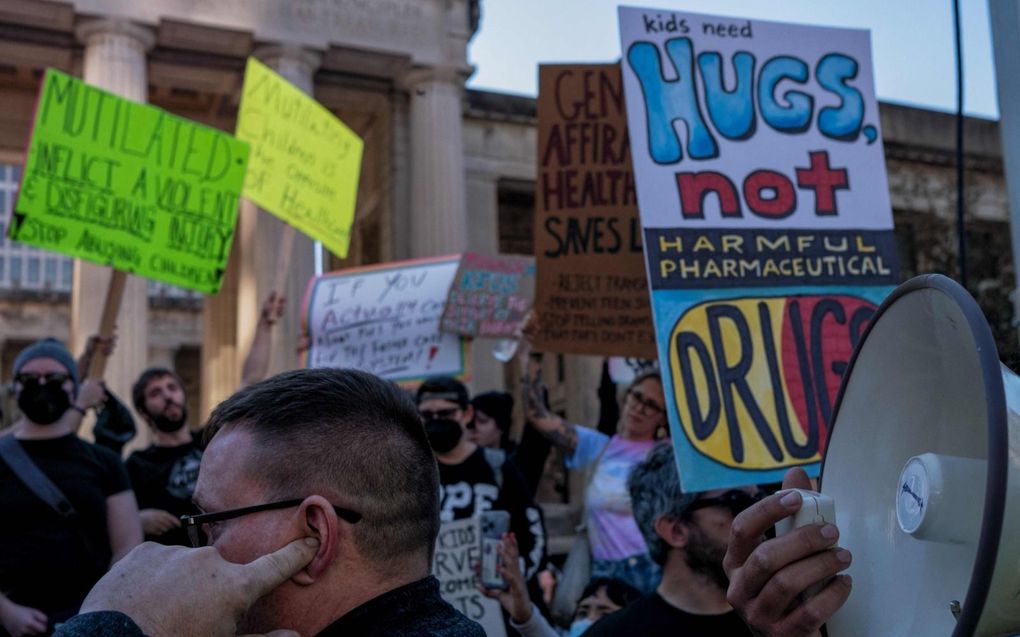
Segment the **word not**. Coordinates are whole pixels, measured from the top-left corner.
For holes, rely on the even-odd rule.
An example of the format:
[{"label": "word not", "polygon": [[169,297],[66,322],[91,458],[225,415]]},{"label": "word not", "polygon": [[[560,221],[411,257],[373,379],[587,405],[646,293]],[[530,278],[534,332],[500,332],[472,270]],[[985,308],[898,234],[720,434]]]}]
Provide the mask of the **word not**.
[{"label": "word not", "polygon": [[[710,194],[714,194],[718,199],[722,219],[742,219],[743,213],[737,188],[726,174],[715,171],[697,172],[678,172],[676,176],[682,214],[685,219],[705,219],[704,200]],[[793,182],[781,172],[761,168],[751,173],[744,179],[741,191],[749,211],[762,218],[776,220],[787,218],[797,210],[797,195]],[[794,168],[797,179],[796,187],[812,191],[814,198],[814,211],[817,216],[838,216],[837,191],[850,189],[846,168],[830,168],[828,151],[809,152],[810,167]]]}]

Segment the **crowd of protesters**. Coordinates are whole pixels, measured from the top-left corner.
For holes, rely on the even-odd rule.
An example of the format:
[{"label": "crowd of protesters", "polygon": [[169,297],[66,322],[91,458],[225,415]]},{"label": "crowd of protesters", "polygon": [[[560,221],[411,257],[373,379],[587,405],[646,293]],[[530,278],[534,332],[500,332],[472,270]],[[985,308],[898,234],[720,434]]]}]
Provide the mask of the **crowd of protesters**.
[{"label": "crowd of protesters", "polygon": [[[849,595],[850,579],[836,575],[850,564],[848,551],[830,551],[839,534],[833,526],[801,528],[779,539],[764,540],[765,530],[797,508],[799,495],[786,491],[767,497],[756,487],[699,493],[683,492],[669,441],[662,378],[655,371],[639,374],[625,391],[615,432],[610,436],[552,413],[539,375],[528,376],[522,396],[526,422],[518,441],[511,435],[515,400],[510,393],[490,391],[471,397],[464,383],[449,377],[428,378],[411,393],[369,374],[347,370],[299,370],[264,380],[270,331],[283,300],[271,297],[263,308],[258,335],[244,367],[244,387],[215,410],[206,424],[190,423],[184,381],[170,368],[151,368],[138,377],[129,400],[151,433],[151,444],[122,458],[122,448],[135,432],[130,414],[97,378],[80,378],[84,365],[54,338],[40,341],[23,350],[13,364],[13,390],[21,417],[0,436],[0,495],[5,521],[0,530],[0,636],[55,635],[220,635],[290,629],[302,635],[385,635],[482,636],[482,630],[442,600],[429,569],[440,524],[505,510],[511,523],[498,548],[502,588],[479,588],[502,605],[507,632],[527,637],[570,636],[745,635],[812,636]],[[567,467],[587,475],[584,491],[581,572],[550,560],[545,521],[535,496],[550,445],[561,450]],[[93,444],[79,436],[82,419],[91,408],[98,412]],[[565,615],[549,611],[559,571],[559,593],[570,595]],[[91,341],[88,356],[109,354],[111,341]],[[784,487],[810,487],[803,473],[793,472]],[[831,577],[829,584],[810,597],[802,592]],[[585,577],[575,591],[568,582]]]}]

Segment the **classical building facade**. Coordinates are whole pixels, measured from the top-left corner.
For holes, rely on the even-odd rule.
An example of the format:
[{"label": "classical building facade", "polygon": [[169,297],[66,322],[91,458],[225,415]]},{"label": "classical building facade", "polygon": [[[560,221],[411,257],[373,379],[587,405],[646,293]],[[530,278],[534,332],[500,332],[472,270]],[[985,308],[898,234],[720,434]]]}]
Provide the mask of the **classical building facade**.
[{"label": "classical building facade", "polygon": [[[227,131],[233,131],[246,57],[256,55],[334,112],[366,141],[352,248],[345,261],[326,255],[326,269],[465,251],[531,253],[535,172],[535,105],[532,99],[464,89],[471,70],[466,49],[485,7],[473,0],[0,0],[0,223],[11,213],[40,76],[47,67],[57,68],[112,91]],[[120,320],[118,352],[108,368],[111,387],[125,396],[132,379],[149,364],[175,365],[191,387],[192,411],[201,417],[239,384],[241,363],[253,336],[261,300],[269,293],[281,222],[244,202],[223,291],[208,297],[141,280],[130,282]],[[904,275],[925,271],[954,272],[953,215],[955,208],[951,115],[883,103],[881,116]],[[67,340],[76,351],[96,328],[107,271],[0,239],[0,379],[8,381],[13,357],[26,343],[47,334]],[[967,124],[968,209],[971,221],[972,287],[991,317],[1007,359],[1016,349],[1009,292],[1013,286],[1006,203],[996,122],[970,119]],[[556,407],[578,422],[596,422],[601,360],[593,357],[556,357],[547,361]],[[315,260],[310,239],[296,237],[288,288],[289,307],[274,341],[271,372],[296,366],[294,350],[300,331],[300,301]],[[473,348],[473,386],[480,390],[514,384],[514,374],[491,357],[487,343]]]}]

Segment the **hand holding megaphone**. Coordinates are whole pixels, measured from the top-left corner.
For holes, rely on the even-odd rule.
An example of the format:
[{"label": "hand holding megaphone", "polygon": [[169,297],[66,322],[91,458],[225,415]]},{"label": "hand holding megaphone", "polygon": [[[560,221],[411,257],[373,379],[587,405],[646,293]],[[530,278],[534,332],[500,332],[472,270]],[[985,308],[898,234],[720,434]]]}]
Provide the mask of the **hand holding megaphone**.
[{"label": "hand holding megaphone", "polygon": [[[849,567],[852,555],[846,549],[830,550],[837,544],[839,532],[835,525],[810,524],[796,528],[781,537],[765,539],[765,531],[799,511],[803,501],[801,494],[788,489],[811,489],[810,481],[802,469],[791,469],[785,476],[783,490],[755,504],[737,516],[732,525],[728,548],[723,565],[730,580],[727,599],[750,627],[762,637],[807,637],[817,635],[820,628],[848,599],[852,585],[851,577],[838,574]],[[813,594],[808,593],[809,589],[828,580],[828,584]]]}]

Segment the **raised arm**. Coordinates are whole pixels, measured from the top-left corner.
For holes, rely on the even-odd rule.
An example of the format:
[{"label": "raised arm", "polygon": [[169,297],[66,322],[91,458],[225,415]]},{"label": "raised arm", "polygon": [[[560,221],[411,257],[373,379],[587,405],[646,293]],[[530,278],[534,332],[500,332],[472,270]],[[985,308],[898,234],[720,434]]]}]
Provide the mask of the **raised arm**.
[{"label": "raised arm", "polygon": [[538,370],[524,379],[524,386],[528,418],[534,428],[558,447],[567,455],[571,455],[576,450],[578,442],[578,436],[575,425],[567,422],[549,410],[546,402],[547,390],[541,379],[541,372]]},{"label": "raised arm", "polygon": [[285,307],[285,297],[272,290],[262,306],[260,316],[250,350],[243,364],[241,386],[246,387],[265,378],[270,361],[272,337],[272,328],[282,315]]}]

